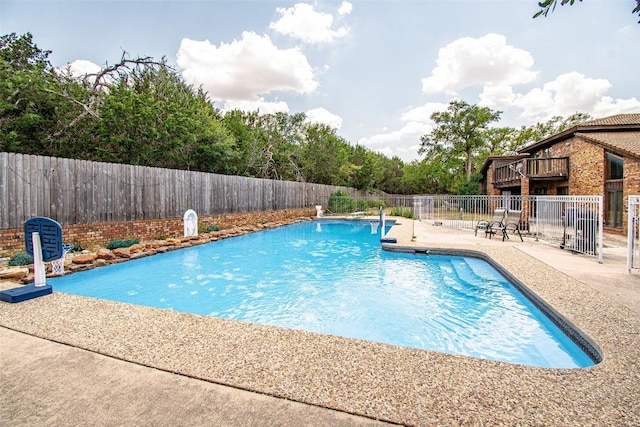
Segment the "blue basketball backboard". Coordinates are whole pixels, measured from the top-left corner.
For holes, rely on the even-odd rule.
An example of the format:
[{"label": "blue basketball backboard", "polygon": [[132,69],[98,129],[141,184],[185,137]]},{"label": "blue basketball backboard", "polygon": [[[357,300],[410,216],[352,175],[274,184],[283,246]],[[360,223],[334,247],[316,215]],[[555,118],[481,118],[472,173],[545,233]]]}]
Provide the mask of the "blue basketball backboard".
[{"label": "blue basketball backboard", "polygon": [[35,231],[39,233],[42,247],[43,262],[49,262],[61,258],[63,255],[62,227],[58,222],[50,218],[44,217],[35,217],[28,220],[24,223],[25,241],[26,252],[33,256],[33,244],[32,235]]}]

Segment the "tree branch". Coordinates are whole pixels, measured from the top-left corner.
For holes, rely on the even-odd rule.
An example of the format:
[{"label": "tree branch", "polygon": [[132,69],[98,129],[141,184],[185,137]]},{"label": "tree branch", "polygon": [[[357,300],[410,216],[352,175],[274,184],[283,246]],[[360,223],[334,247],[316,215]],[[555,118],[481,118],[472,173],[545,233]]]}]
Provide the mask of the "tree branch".
[{"label": "tree branch", "polygon": [[97,73],[87,74],[85,77],[85,81],[90,80],[90,78],[94,78],[94,82],[92,88],[96,92],[100,86],[109,86],[109,84],[103,81],[107,76],[111,76],[114,73],[120,73],[123,69],[129,72],[140,66],[165,67],[169,68],[163,60],[159,62],[150,57],[146,57],[133,59],[129,59],[126,51],[124,51],[119,62],[111,66],[107,66]]},{"label": "tree branch", "polygon": [[[556,7],[558,0],[544,0],[537,3],[541,9],[533,15],[533,19],[541,16],[547,17],[548,13],[554,11]],[[633,15],[637,13],[640,17],[640,0],[635,0],[636,6],[632,11]],[[575,0],[560,0],[560,5],[562,6],[566,4],[574,5]],[[581,2],[583,0],[577,0]],[[637,22],[640,24],[640,21]]]},{"label": "tree branch", "polygon": [[98,113],[91,108],[91,107],[64,93],[55,91],[44,87],[44,91],[57,95],[83,107],[84,111],[83,115],[89,114],[97,118],[100,118]]}]

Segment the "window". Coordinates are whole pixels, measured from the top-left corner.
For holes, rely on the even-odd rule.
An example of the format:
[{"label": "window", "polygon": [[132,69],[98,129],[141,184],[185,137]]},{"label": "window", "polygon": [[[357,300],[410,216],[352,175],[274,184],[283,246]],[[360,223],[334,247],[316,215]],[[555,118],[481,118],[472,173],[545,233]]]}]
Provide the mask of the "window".
[{"label": "window", "polygon": [[607,152],[606,157],[606,178],[605,189],[606,225],[615,228],[622,228],[623,210],[623,187],[624,165],[623,158],[617,156]]},{"label": "window", "polygon": [[624,169],[624,164],[623,159],[610,153],[607,153],[606,158],[606,174],[607,172],[606,180],[612,180],[623,179]]},{"label": "window", "polygon": [[557,187],[557,195],[563,195],[561,196],[568,195],[569,195],[569,187],[567,186],[560,186],[562,187]]},{"label": "window", "polygon": [[606,213],[606,226],[614,228],[623,228],[623,194],[622,185],[615,185],[623,183],[621,181],[613,182],[607,182],[606,187],[605,205]]}]

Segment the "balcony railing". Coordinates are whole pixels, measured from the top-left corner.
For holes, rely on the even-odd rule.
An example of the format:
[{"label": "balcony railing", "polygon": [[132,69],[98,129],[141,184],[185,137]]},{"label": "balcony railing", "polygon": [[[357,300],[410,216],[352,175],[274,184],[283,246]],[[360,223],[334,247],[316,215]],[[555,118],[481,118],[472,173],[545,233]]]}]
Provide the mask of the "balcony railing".
[{"label": "balcony railing", "polygon": [[539,180],[563,180],[568,179],[569,169],[569,157],[562,157],[560,158],[533,158],[521,159],[515,162],[495,168],[493,180],[494,185],[507,185],[511,184],[515,185],[520,181],[522,177]]}]

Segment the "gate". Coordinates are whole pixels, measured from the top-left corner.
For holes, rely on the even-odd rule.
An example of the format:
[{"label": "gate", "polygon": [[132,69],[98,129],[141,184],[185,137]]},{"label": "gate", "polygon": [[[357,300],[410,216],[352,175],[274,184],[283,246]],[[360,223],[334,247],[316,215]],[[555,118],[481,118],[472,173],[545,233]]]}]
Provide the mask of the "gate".
[{"label": "gate", "polygon": [[602,263],[603,232],[603,196],[525,196],[515,195],[481,196],[437,195],[413,196],[413,210],[417,219],[437,222],[448,227],[473,230],[479,221],[490,221],[496,208],[521,211],[520,231],[538,239],[557,242],[561,248],[597,257]]},{"label": "gate", "polygon": [[533,209],[536,213],[535,217],[530,217],[531,227],[535,229],[536,236],[543,236],[560,232],[561,240],[560,244],[561,248],[598,257],[600,263],[602,260],[602,249],[603,231],[602,196],[532,196]]},{"label": "gate", "polygon": [[638,195],[628,197],[628,228],[627,237],[628,241],[627,248],[628,246],[627,265],[627,273],[630,274],[632,269],[640,269],[640,208],[640,196]]}]

